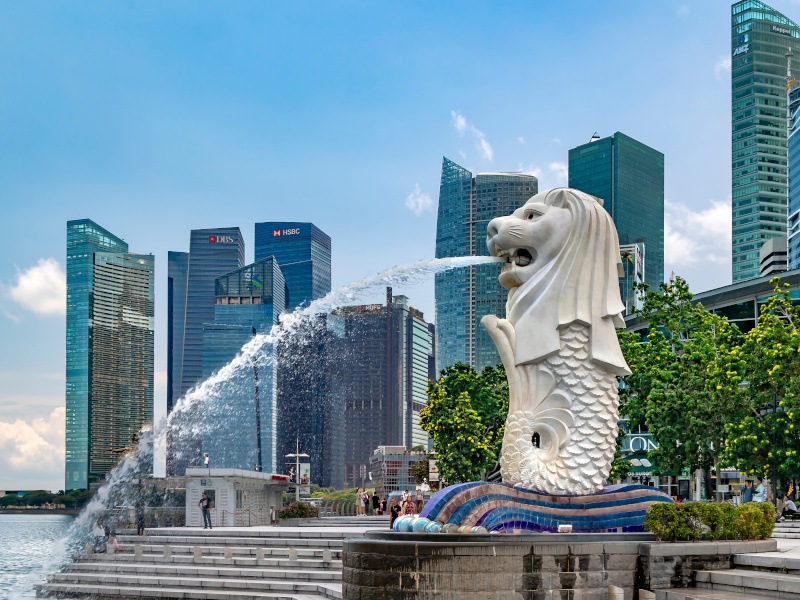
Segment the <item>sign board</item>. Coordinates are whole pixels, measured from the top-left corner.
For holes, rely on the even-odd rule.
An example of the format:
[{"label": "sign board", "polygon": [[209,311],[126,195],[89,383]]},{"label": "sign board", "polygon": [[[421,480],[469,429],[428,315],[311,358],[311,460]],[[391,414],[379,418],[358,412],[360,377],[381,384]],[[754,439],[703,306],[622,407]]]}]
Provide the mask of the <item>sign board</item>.
[{"label": "sign board", "polygon": [[729,492],[730,490],[730,486],[728,485],[718,485],[717,488],[717,492],[724,493]]},{"label": "sign board", "polygon": [[438,469],[437,460],[433,459],[429,459],[429,474],[428,481],[432,482],[439,481],[439,474]]},{"label": "sign board", "polygon": [[310,495],[310,471],[311,463],[300,463],[299,468],[299,478],[298,482],[300,486],[300,491],[301,495]]}]

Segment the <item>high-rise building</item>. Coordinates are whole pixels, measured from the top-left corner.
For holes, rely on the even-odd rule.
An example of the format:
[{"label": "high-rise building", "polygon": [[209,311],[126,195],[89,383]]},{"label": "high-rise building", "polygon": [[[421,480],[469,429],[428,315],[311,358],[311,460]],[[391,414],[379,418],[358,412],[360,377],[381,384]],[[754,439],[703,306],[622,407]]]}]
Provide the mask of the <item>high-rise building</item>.
[{"label": "high-rise building", "polygon": [[793,52],[787,52],[787,98],[788,108],[787,112],[788,158],[788,213],[787,236],[787,258],[789,271],[800,268],[800,83],[793,74],[792,65]]},{"label": "high-rise building", "polygon": [[[262,470],[276,473],[277,429],[277,364],[273,346],[267,343],[260,350],[251,367],[240,371],[235,380],[229,382],[222,402],[208,408],[202,415],[201,451],[212,455],[214,467],[250,469],[255,463]],[[271,256],[215,279],[215,293],[214,322],[203,325],[203,377],[206,378],[231,361],[255,335],[268,333],[285,308],[285,283],[279,267]]]},{"label": "high-rise building", "polygon": [[[610,214],[616,227],[621,246],[637,245],[639,253],[644,255],[644,281],[656,290],[664,277],[664,154],[620,132],[616,133],[606,138],[593,137],[591,141],[569,151],[569,187],[580,190],[603,200],[603,206]],[[629,299],[633,297],[631,288],[622,291],[622,297]],[[635,278],[624,278],[632,285]]]},{"label": "high-rise building", "polygon": [[[476,175],[443,157],[438,210],[436,246],[436,258],[449,257],[487,255],[486,236],[488,222],[496,217],[510,214],[538,192],[538,182],[535,176],[516,173],[480,173]],[[486,264],[447,271],[435,276],[436,338],[437,368],[442,369],[458,362],[469,364],[479,370],[488,365],[496,365],[499,361],[495,346],[486,332],[480,325],[480,319],[487,314],[504,314],[507,292],[497,280],[501,266],[497,264]]]},{"label": "high-rise building", "polygon": [[179,396],[183,396],[187,391],[203,379],[203,323],[213,323],[216,302],[215,295],[215,279],[244,266],[244,241],[238,227],[193,230],[190,235],[190,246],[187,277],[182,360]]},{"label": "high-rise building", "polygon": [[731,29],[732,129],[732,277],[734,282],[759,277],[759,250],[769,238],[787,236],[787,145],[786,50],[800,51],[800,27],[778,11],[757,0],[743,0],[732,5]]},{"label": "high-rise building", "polygon": [[274,256],[283,273],[288,291],[287,302],[287,310],[291,311],[300,306],[322,297],[331,291],[331,238],[312,223],[288,222],[265,222],[255,224],[255,261],[260,260],[269,256]]},{"label": "high-rise building", "polygon": [[131,254],[125,241],[88,219],[67,222],[66,442],[65,490],[84,489],[104,478],[119,459],[121,449],[130,446],[136,433],[153,418],[154,328],[154,261],[152,255]]},{"label": "high-rise building", "polygon": [[189,253],[169,251],[168,256],[168,325],[167,340],[168,344],[167,369],[167,413],[171,412],[174,405],[180,397],[185,315],[189,260]]},{"label": "high-rise building", "polygon": [[428,449],[427,433],[419,427],[419,412],[427,403],[426,389],[429,379],[434,379],[434,327],[425,322],[422,313],[409,305],[407,296],[393,296],[391,288],[387,288],[386,306],[380,304],[344,307],[336,310],[329,318],[329,329],[332,333],[329,347],[332,354],[330,396],[344,405],[344,426],[346,431],[344,453],[345,484],[352,487],[364,486],[368,481],[371,455],[376,447],[386,445],[421,446]]}]

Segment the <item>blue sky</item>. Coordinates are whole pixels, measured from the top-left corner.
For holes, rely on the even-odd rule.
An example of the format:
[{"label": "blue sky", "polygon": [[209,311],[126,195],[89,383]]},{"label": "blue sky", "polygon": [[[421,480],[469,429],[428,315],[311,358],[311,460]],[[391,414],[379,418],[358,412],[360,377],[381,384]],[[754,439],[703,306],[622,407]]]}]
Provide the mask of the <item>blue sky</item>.
[{"label": "blue sky", "polygon": [[[439,172],[443,154],[474,171],[526,171],[539,175],[541,190],[565,184],[567,149],[587,141],[596,130],[603,137],[619,130],[666,153],[667,270],[686,276],[695,292],[730,283],[730,2],[721,1],[575,1],[555,2],[38,2],[6,2],[0,26],[0,373],[0,489],[62,486],[63,476],[64,337],[63,278],[66,220],[89,217],[128,241],[132,251],[157,255],[156,404],[164,405],[166,359],[166,252],[187,249],[190,228],[241,226],[252,259],[254,222],[270,220],[312,221],[332,236],[334,286],[390,266],[433,256]],[[433,318],[432,283],[400,291]],[[777,0],[771,4],[791,17],[800,18],[799,3]]]}]

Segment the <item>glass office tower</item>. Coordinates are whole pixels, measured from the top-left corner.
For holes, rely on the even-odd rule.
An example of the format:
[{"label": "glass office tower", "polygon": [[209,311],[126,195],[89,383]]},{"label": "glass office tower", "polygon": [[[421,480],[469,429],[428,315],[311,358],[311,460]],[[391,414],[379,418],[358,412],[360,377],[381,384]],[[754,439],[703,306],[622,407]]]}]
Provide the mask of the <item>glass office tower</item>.
[{"label": "glass office tower", "polygon": [[168,315],[167,400],[167,413],[171,412],[174,405],[180,397],[180,385],[181,381],[185,314],[187,285],[188,279],[189,253],[168,251]]},{"label": "glass office tower", "polygon": [[244,266],[244,240],[238,227],[191,230],[184,325],[183,350],[181,369],[181,382],[178,396],[183,396],[191,387],[203,380],[203,323],[214,323],[215,299],[215,282],[216,278]]},{"label": "glass office tower", "polygon": [[[620,132],[616,132],[611,136],[604,138],[593,138],[590,142],[569,150],[569,186],[602,199],[615,224],[621,245],[637,245],[644,258],[644,281],[656,290],[663,280],[664,270],[664,154]],[[632,290],[623,290],[622,298],[629,299],[633,297]],[[631,286],[634,279],[629,279]]]},{"label": "glass office tower", "polygon": [[[203,414],[201,449],[213,456],[214,467],[250,469],[256,463],[264,471],[277,472],[277,366],[274,347],[265,345],[250,369],[243,370],[226,387],[225,400],[215,407],[212,402]],[[257,333],[268,333],[285,309],[285,282],[280,269],[272,256],[215,279],[214,323],[203,324],[203,377],[207,378],[234,358]]]},{"label": "glass office tower", "polygon": [[[437,221],[436,258],[449,257],[487,255],[486,234],[488,222],[493,218],[510,214],[538,192],[538,179],[530,175],[511,173],[482,173],[475,175],[448,159],[443,157]],[[501,268],[500,264],[487,264],[448,271],[435,275],[435,291],[437,368],[441,370],[458,362],[469,364],[479,370],[488,365],[496,365],[499,361],[494,344],[480,324],[480,319],[487,314],[504,315],[507,292],[497,280]]]},{"label": "glass office tower", "polygon": [[800,268],[800,84],[790,71],[786,73],[789,80],[787,84],[788,122],[788,201],[787,262],[789,270]]},{"label": "glass office tower", "polygon": [[800,29],[794,22],[764,3],[756,0],[744,0],[733,4],[731,23],[732,81],[732,277],[734,282],[759,277],[759,249],[769,238],[787,235],[787,149],[786,52],[790,47],[796,54],[800,48]]},{"label": "glass office tower", "polygon": [[266,222],[255,224],[255,261],[274,256],[278,263],[285,279],[288,291],[287,304],[288,311],[322,297],[331,291],[331,238],[312,223],[286,222]]},{"label": "glass office tower", "polygon": [[154,296],[154,261],[152,255],[129,254],[127,243],[92,221],[84,219],[67,222],[66,415],[66,447],[65,490],[84,489],[103,479],[119,458],[117,450],[130,445],[134,434],[153,418]]}]

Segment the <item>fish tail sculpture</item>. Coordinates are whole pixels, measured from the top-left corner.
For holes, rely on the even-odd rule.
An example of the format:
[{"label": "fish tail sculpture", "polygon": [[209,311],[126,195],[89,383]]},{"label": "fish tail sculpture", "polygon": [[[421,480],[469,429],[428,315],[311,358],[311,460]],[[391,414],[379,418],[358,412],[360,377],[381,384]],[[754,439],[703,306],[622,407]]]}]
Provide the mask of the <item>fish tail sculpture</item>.
[{"label": "fish tail sculpture", "polygon": [[509,407],[500,459],[502,481],[516,486],[552,494],[593,494],[603,489],[614,457],[618,425],[618,376],[630,373],[619,346],[615,328],[624,326],[618,281],[622,268],[616,229],[601,200],[574,189],[561,188],[538,194],[510,216],[493,219],[487,228],[487,245],[491,254],[508,260],[498,279],[509,291],[505,320],[489,314],[481,322],[495,343],[506,370],[510,392]]}]

